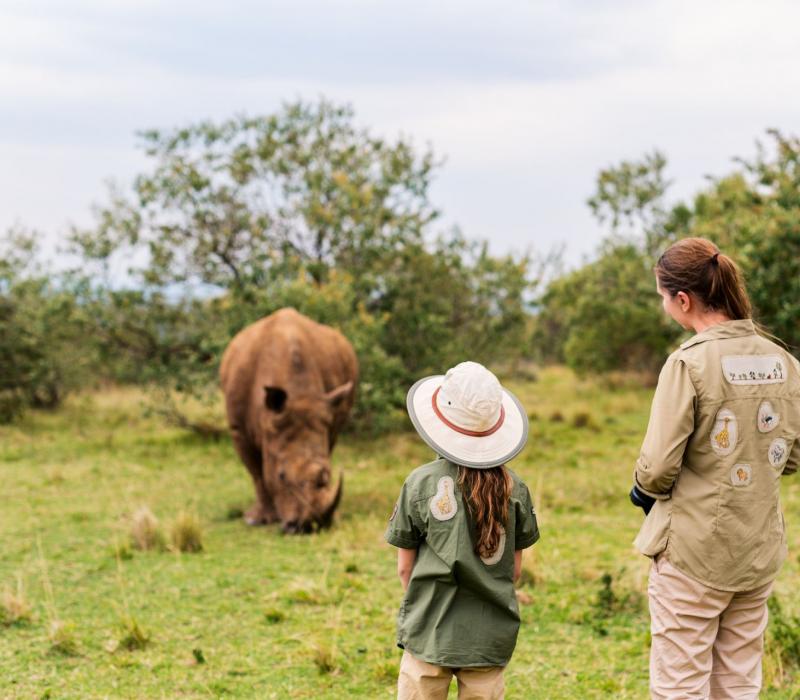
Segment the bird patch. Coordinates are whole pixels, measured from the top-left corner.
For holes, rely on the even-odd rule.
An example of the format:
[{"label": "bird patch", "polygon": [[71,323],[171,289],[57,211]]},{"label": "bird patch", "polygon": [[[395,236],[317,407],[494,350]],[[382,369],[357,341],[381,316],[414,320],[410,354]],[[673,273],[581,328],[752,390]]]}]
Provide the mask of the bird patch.
[{"label": "bird patch", "polygon": [[769,432],[775,428],[780,422],[780,414],[775,411],[770,401],[766,400],[759,405],[757,420],[759,431],[763,433]]},{"label": "bird patch", "polygon": [[432,514],[437,520],[444,521],[452,519],[457,512],[458,508],[455,496],[454,484],[453,479],[449,476],[443,476],[438,481],[436,494],[431,498],[429,506]]},{"label": "bird patch", "polygon": [[732,484],[737,487],[749,486],[752,481],[752,469],[750,465],[746,464],[737,464],[730,470],[730,479]]},{"label": "bird patch", "polygon": [[782,468],[788,459],[789,449],[787,441],[783,438],[777,438],[771,442],[768,451],[768,460],[772,467],[777,468]]},{"label": "bird patch", "polygon": [[506,534],[505,529],[501,527],[501,534],[498,546],[495,552],[490,557],[480,557],[482,562],[486,565],[492,565],[496,564],[501,560],[505,550],[506,540]]},{"label": "bird patch", "polygon": [[785,382],[785,370],[781,356],[777,355],[728,355],[721,358],[722,369],[726,380],[731,384],[738,385],[749,385],[781,383]]},{"label": "bird patch", "polygon": [[710,437],[711,446],[715,453],[724,456],[731,454],[735,448],[738,440],[738,422],[736,416],[730,409],[722,408],[717,413]]}]

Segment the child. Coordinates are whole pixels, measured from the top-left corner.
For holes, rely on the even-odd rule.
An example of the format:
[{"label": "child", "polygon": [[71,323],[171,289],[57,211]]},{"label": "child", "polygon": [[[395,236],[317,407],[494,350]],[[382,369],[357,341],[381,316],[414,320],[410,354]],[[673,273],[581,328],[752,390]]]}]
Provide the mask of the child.
[{"label": "child", "polygon": [[758,333],[740,273],[734,262],[705,239],[689,238],[672,245],[659,259],[655,271],[664,309],[680,325],[697,333],[668,358],[659,378],[647,432],[635,470],[632,500],[645,507],[652,505],[635,543],[641,552],[653,558],[649,586],[652,637],[650,671],[652,698],[719,698],[756,699],[760,690],[763,635],[767,622],[767,597],[788,550],[779,500],[780,476],[796,471],[800,457],[800,365],[788,352]]},{"label": "child", "polygon": [[505,465],[522,450],[528,437],[528,417],[517,399],[485,367],[474,362],[463,362],[442,375],[421,379],[408,391],[407,406],[412,422],[423,440],[441,457],[415,470],[405,481],[385,534],[386,541],[398,548],[398,573],[405,590],[398,620],[397,644],[405,650],[401,661],[398,688],[398,699],[446,699],[452,675],[457,677],[460,698],[500,699],[504,696],[503,671],[514,649],[520,621],[513,583],[520,575],[522,551],[540,538],[529,490]]}]

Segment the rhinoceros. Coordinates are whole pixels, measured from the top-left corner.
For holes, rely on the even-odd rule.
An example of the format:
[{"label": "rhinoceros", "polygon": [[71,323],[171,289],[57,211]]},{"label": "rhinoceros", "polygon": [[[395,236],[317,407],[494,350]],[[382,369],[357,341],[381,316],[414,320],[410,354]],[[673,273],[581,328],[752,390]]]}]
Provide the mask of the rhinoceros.
[{"label": "rhinoceros", "polygon": [[342,494],[343,474],[334,484],[330,459],[337,437],[353,405],[358,376],[358,362],[352,346],[342,334],[333,328],[317,323],[293,309],[284,308],[247,326],[234,337],[222,356],[220,375],[229,427],[235,449],[250,474],[255,488],[256,502],[245,514],[245,521],[252,525],[280,522],[285,533],[302,533],[329,526]]}]

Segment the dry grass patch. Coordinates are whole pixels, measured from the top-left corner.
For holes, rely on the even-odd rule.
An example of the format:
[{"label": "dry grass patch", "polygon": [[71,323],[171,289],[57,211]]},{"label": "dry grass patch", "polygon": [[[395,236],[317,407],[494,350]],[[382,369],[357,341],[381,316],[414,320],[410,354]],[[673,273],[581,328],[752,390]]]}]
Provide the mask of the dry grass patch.
[{"label": "dry grass patch", "polygon": [[172,549],[175,551],[195,553],[203,551],[203,530],[202,523],[198,515],[191,511],[181,510],[171,524],[170,533],[170,541]]},{"label": "dry grass patch", "polygon": [[0,623],[7,626],[23,624],[31,620],[32,613],[31,608],[25,596],[21,578],[17,578],[17,582],[16,591],[9,587],[5,588],[0,596]]},{"label": "dry grass patch", "polygon": [[144,551],[159,549],[163,547],[164,540],[160,528],[158,519],[147,506],[142,506],[134,512],[131,517],[129,533],[132,545],[137,549]]}]

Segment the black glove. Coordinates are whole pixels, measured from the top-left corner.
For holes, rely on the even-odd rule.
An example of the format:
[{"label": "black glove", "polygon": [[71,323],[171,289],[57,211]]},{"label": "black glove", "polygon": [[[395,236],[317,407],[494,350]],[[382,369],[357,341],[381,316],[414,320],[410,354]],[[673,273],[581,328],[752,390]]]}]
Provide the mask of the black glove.
[{"label": "black glove", "polygon": [[656,499],[642,492],[634,485],[630,492],[629,496],[631,501],[634,505],[643,509],[646,516],[650,511],[656,500]]}]

